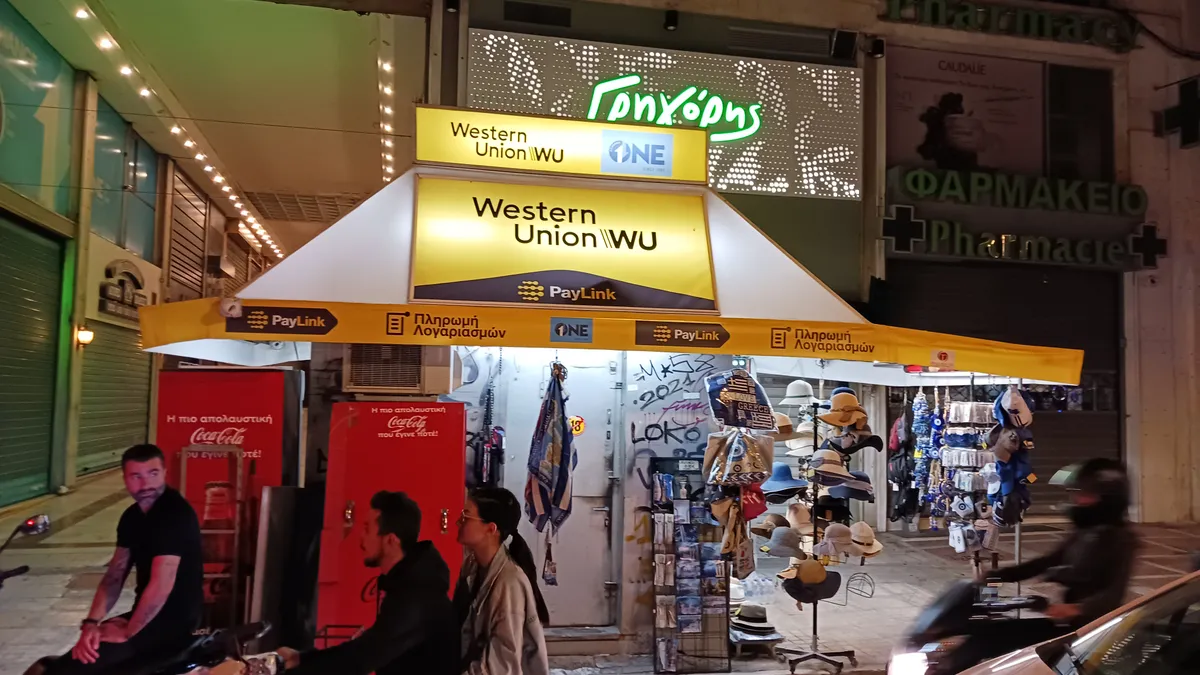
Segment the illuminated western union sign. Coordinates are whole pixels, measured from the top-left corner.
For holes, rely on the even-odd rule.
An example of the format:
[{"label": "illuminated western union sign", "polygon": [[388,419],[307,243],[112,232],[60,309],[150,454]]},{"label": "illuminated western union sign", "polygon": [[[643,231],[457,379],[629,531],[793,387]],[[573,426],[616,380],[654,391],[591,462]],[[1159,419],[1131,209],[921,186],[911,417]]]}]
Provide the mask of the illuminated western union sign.
[{"label": "illuminated western union sign", "polygon": [[467,110],[418,106],[416,112],[416,162],[423,163],[465,165],[512,170],[701,183],[707,183],[707,138],[704,132],[694,129],[673,129],[601,123],[554,118],[532,117]]},{"label": "illuminated western union sign", "polygon": [[570,306],[603,309],[652,309],[674,311],[713,312],[717,309],[703,196],[643,192],[519,185],[421,177],[418,182],[413,252],[411,297],[416,301],[520,304],[526,306]]}]

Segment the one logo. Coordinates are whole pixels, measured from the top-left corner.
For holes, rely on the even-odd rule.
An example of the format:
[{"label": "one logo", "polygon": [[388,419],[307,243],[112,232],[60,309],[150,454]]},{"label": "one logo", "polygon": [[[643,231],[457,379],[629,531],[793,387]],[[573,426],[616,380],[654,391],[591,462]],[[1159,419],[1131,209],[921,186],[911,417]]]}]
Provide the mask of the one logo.
[{"label": "one logo", "polygon": [[673,136],[669,134],[615,130],[605,130],[602,135],[601,173],[610,173],[664,177],[672,176],[673,158]]},{"label": "one logo", "polygon": [[661,324],[659,325],[655,325],[652,332],[654,338],[656,342],[664,343],[668,342],[672,335],[671,327]]},{"label": "one logo", "polygon": [[555,342],[578,343],[591,343],[593,339],[593,319],[565,318],[552,317],[550,321],[551,330],[550,341]]},{"label": "one logo", "polygon": [[545,294],[545,289],[538,281],[534,280],[530,281],[526,280],[517,285],[517,294],[523,300],[533,302],[538,302]]},{"label": "one logo", "polygon": [[237,333],[293,334],[304,335],[328,335],[338,324],[337,318],[328,310],[323,308],[259,307],[244,307],[243,315],[239,317],[225,317],[226,332]]}]

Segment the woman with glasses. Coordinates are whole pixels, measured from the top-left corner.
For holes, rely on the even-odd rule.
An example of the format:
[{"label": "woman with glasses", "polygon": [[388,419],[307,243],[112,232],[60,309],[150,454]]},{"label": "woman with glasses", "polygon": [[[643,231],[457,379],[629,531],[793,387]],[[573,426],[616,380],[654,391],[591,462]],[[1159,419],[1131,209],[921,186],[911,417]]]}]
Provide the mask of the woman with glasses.
[{"label": "woman with glasses", "polygon": [[455,591],[454,604],[462,625],[462,671],[471,675],[547,675],[549,671],[543,626],[548,620],[548,611],[538,586],[533,554],[517,530],[522,515],[520,502],[510,491],[500,488],[478,488],[470,492],[458,524],[458,541],[469,554]]}]

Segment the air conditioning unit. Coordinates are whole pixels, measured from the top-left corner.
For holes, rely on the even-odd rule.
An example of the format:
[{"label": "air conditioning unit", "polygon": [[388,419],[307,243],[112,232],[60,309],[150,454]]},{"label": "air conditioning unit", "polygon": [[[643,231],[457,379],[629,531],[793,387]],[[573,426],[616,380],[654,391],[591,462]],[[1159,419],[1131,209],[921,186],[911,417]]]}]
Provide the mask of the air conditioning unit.
[{"label": "air conditioning unit", "polygon": [[348,344],[344,346],[343,369],[343,388],[344,392],[396,395],[421,395],[425,396],[447,394],[461,386],[462,366],[452,347],[400,345]]}]

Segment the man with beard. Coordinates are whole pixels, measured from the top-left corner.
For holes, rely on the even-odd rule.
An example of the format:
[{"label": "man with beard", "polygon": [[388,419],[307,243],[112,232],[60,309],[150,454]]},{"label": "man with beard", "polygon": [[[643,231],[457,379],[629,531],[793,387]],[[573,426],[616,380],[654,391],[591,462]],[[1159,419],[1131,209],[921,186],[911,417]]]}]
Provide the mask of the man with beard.
[{"label": "man with beard", "polygon": [[449,595],[450,584],[449,569],[431,541],[418,541],[422,514],[417,504],[403,493],[382,491],[372,496],[361,539],[365,565],[381,570],[378,587],[382,599],[375,623],[353,639],[329,649],[300,652],[285,647],[277,651],[285,659],[288,675],[397,675],[404,673],[420,673],[424,675],[457,675],[459,671],[459,627]]},{"label": "man with beard", "polygon": [[[123,514],[117,528],[117,548],[98,587],[86,618],[82,621],[80,638],[70,653],[56,659],[43,659],[29,669],[26,674],[67,675],[132,675],[177,656],[188,647],[201,616],[203,601],[203,570],[201,532],[195,511],[182,495],[167,486],[163,452],[155,445],[139,445],[130,448],[121,456],[125,486],[135,501]],[[105,619],[118,601],[131,567],[136,569],[136,597],[132,613]]]}]

